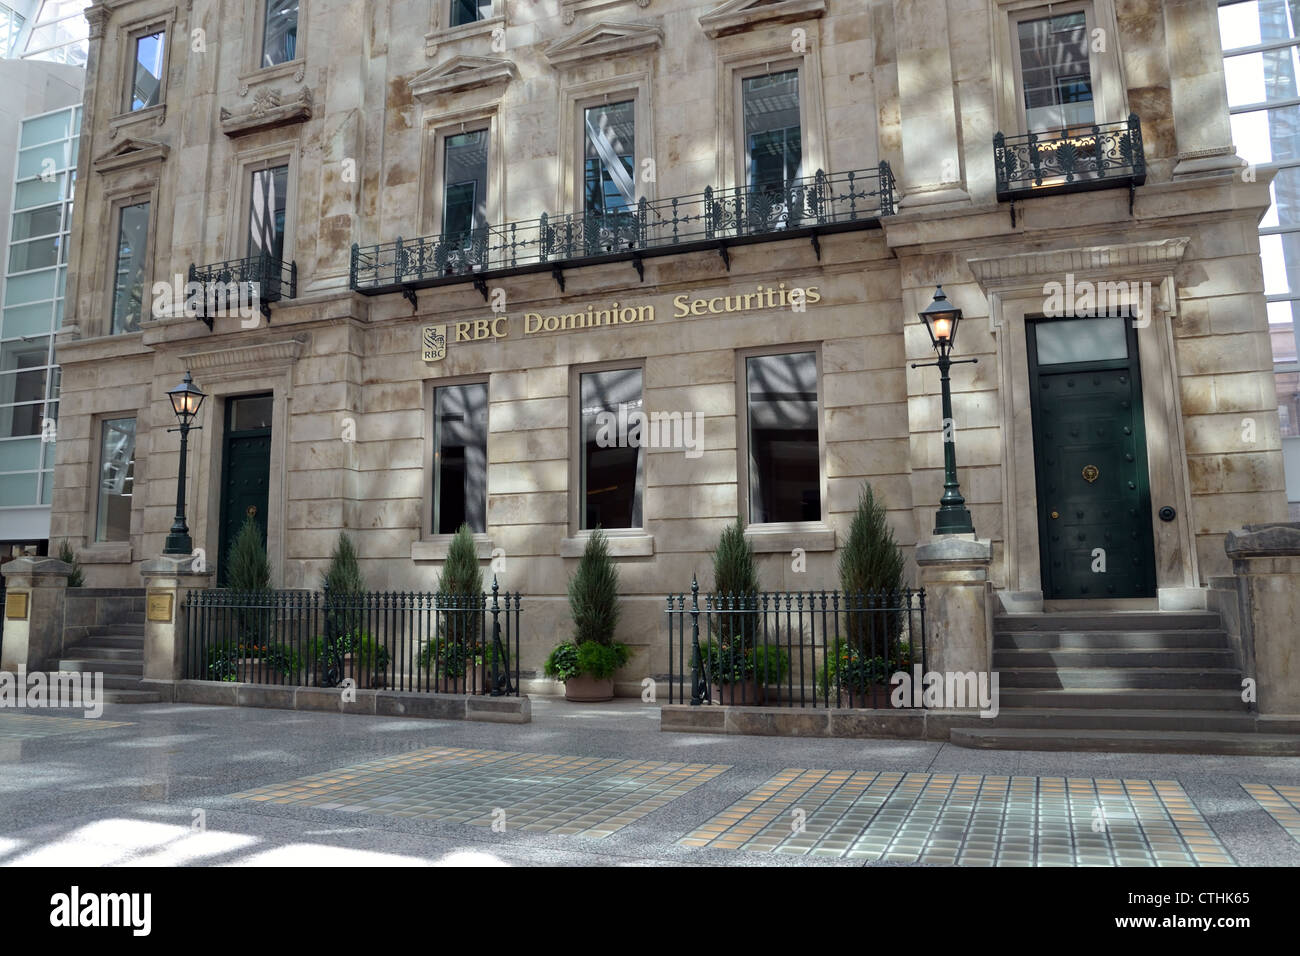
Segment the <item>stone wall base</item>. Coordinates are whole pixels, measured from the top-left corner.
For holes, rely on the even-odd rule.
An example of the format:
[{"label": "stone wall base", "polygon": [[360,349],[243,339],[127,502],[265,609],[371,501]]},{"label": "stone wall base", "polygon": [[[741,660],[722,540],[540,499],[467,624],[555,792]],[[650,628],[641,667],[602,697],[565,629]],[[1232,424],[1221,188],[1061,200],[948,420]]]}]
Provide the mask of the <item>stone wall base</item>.
[{"label": "stone wall base", "polygon": [[355,701],[343,701],[342,689],[299,686],[282,686],[248,683],[187,680],[170,681],[145,679],[141,688],[159,692],[168,702],[335,712],[366,715],[523,724],[531,722],[531,702],[528,696],[514,697],[473,696],[362,689],[355,689]]},{"label": "stone wall base", "polygon": [[882,738],[947,741],[953,727],[979,726],[983,719],[975,713],[946,710],[905,709],[791,708],[664,704],[661,708],[660,731],[673,732],[803,737]]}]

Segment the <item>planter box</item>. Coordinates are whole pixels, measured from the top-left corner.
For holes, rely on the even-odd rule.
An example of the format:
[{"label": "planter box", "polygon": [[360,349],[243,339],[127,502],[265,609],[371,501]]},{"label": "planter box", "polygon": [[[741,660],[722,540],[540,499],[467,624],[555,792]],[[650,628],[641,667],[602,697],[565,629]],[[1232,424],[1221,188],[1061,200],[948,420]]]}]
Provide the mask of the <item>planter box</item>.
[{"label": "planter box", "polygon": [[565,699],[577,702],[602,702],[612,700],[614,696],[614,683],[613,678],[598,679],[586,675],[582,675],[565,681]]}]

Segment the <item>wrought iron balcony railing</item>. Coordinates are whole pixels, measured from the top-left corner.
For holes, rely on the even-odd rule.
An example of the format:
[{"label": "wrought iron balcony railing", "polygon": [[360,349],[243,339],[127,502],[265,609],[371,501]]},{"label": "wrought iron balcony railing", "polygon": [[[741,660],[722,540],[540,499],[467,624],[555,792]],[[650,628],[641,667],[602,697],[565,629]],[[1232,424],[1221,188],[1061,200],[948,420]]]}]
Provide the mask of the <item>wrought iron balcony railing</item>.
[{"label": "wrought iron balcony railing", "polygon": [[1131,114],[1125,122],[1075,127],[1051,134],[1035,133],[1009,137],[1000,132],[993,137],[998,201],[1013,200],[1029,196],[1127,186],[1131,191],[1145,182],[1146,170],[1140,122],[1136,114]]},{"label": "wrought iron balcony railing", "polygon": [[243,315],[254,301],[258,304],[261,314],[270,321],[270,303],[296,298],[297,286],[297,269],[295,261],[286,261],[267,255],[262,255],[204,265],[191,264],[187,280],[202,287],[197,317],[212,329],[214,317],[220,315]]},{"label": "wrought iron balcony railing", "polygon": [[881,162],[877,168],[832,174],[817,173],[774,188],[738,187],[652,201],[643,198],[633,207],[601,214],[542,216],[536,219],[454,233],[352,248],[351,288],[368,296],[400,291],[415,303],[415,290],[471,280],[487,299],[487,278],[548,270],[563,290],[565,268],[610,261],[631,261],[644,280],[643,258],[706,249],[716,249],[730,269],[729,246],[795,237],[810,238],[820,259],[820,234],[872,227],[894,212],[894,180],[887,162]]}]

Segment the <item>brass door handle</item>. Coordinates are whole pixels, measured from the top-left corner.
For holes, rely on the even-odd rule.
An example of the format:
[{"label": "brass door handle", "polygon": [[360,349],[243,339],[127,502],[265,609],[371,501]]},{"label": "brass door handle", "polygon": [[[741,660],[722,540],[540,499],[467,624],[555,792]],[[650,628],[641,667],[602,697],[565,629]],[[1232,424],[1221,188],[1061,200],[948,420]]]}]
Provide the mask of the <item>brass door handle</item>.
[{"label": "brass door handle", "polygon": [[1059,519],[1059,512],[1054,510],[1050,512],[1050,517],[1053,519]]}]

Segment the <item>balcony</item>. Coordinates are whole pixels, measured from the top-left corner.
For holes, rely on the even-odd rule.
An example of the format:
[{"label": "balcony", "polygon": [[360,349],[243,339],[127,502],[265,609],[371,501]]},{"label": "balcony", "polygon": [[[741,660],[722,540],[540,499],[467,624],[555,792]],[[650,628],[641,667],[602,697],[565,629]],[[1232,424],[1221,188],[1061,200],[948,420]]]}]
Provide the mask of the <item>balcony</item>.
[{"label": "balcony", "polygon": [[877,168],[829,174],[820,171],[777,188],[739,187],[729,191],[707,188],[701,193],[652,201],[644,199],[628,209],[600,214],[548,216],[460,233],[352,247],[350,287],[366,296],[400,292],[416,306],[415,290],[471,281],[487,300],[488,280],[510,275],[549,271],[563,291],[564,270],[597,263],[630,261],[644,282],[644,258],[706,250],[716,251],[730,270],[729,248],[737,245],[793,238],[809,238],[820,260],[820,235],[876,227],[881,217],[894,213],[894,181],[888,164],[882,161]]},{"label": "balcony", "polygon": [[1145,182],[1146,171],[1140,120],[1132,113],[1125,122],[1064,129],[1057,134],[1032,133],[1010,137],[998,132],[993,139],[998,201],[1012,201],[1013,225],[1015,220],[1014,201],[1025,197],[1123,187],[1129,188],[1131,215],[1133,191]]},{"label": "balcony", "polygon": [[297,274],[296,262],[278,259],[268,255],[262,255],[204,265],[190,264],[187,281],[201,286],[201,298],[197,305],[196,317],[205,322],[211,331],[215,316],[239,315],[244,317],[253,302],[257,302],[262,316],[270,321],[270,303],[296,298]]}]

